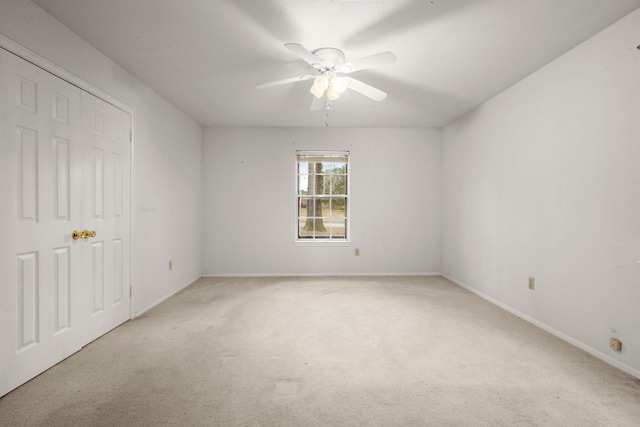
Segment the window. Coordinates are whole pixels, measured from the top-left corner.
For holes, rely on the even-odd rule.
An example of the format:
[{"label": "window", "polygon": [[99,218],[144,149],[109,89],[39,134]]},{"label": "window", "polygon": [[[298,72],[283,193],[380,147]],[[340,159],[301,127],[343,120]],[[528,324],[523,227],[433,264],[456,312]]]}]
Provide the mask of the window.
[{"label": "window", "polygon": [[297,241],[348,241],[349,223],[348,177],[349,159],[349,152],[314,152],[298,151],[297,157]]}]

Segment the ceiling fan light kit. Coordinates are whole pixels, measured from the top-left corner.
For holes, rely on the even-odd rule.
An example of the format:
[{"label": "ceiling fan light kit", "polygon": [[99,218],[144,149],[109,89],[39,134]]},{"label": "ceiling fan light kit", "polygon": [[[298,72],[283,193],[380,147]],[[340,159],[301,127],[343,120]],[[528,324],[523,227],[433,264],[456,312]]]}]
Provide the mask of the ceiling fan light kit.
[{"label": "ceiling fan light kit", "polygon": [[[314,77],[308,74],[258,85],[256,88],[261,89],[315,78],[309,91],[318,99],[323,98],[326,93],[327,98],[326,111],[330,110],[330,102],[339,98],[346,90],[350,89],[378,102],[386,98],[386,93],[361,81],[348,77],[344,77],[338,74],[346,74],[357,71],[395,62],[397,57],[391,52],[383,52],[345,63],[345,55],[341,50],[334,48],[321,48],[311,52],[298,43],[287,43],[283,45],[314,68],[318,74]],[[311,110],[317,110],[317,102],[313,101]]]},{"label": "ceiling fan light kit", "polygon": [[328,88],[329,82],[325,75],[320,75],[315,78],[310,90],[311,93],[318,98],[321,98],[324,94],[325,90]]},{"label": "ceiling fan light kit", "polygon": [[312,94],[318,98],[322,98],[326,90],[327,98],[331,101],[338,99],[346,90],[350,82],[348,78],[341,77],[333,75],[329,78],[324,74],[323,74],[316,77],[310,91]]}]

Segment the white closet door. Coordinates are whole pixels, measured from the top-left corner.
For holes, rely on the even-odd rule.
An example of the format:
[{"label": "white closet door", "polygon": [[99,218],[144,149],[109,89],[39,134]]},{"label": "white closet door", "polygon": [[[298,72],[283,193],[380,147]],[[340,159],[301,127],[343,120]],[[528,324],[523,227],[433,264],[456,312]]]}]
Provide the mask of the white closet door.
[{"label": "white closet door", "polygon": [[[131,255],[130,250],[130,148],[131,120],[130,115],[0,48],[0,397],[78,350],[84,345],[119,325],[130,318]],[[72,232],[85,230],[96,234],[73,239]]]},{"label": "white closet door", "polygon": [[82,245],[71,238],[73,228],[82,222],[81,183],[80,154],[81,90],[0,48],[0,344],[0,395],[4,394],[81,348],[81,292],[80,285]]},{"label": "white closet door", "polygon": [[83,345],[93,340],[129,319],[130,315],[130,151],[131,120],[128,114],[90,94],[82,92],[84,161],[83,166],[83,208],[86,228],[97,233],[94,237],[90,237],[87,242],[86,261],[83,266],[83,282],[88,297],[85,314],[87,318],[83,332]]}]

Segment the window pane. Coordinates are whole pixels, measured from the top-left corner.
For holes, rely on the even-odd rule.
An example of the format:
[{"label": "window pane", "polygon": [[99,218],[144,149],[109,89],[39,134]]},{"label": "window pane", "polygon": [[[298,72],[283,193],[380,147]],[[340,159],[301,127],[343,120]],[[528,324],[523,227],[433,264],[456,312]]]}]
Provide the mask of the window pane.
[{"label": "window pane", "polygon": [[308,177],[308,194],[313,195],[318,195],[323,194],[324,182],[324,176],[321,172],[321,168],[322,164],[316,164],[315,168],[316,172],[315,174],[310,174]]},{"label": "window pane", "polygon": [[337,218],[331,218],[325,220],[325,225],[328,230],[330,230],[331,236],[333,238],[346,238],[346,220]]},{"label": "window pane", "polygon": [[315,204],[316,209],[314,213],[314,216],[318,217],[329,216],[330,202],[330,198],[326,197],[320,197],[316,199],[316,206]]},{"label": "window pane", "polygon": [[344,195],[346,194],[346,180],[344,175],[330,175],[326,181],[327,182],[326,186],[329,191],[326,191],[325,194]]},{"label": "window pane", "polygon": [[297,216],[300,217],[306,217],[307,213],[307,204],[308,202],[306,198],[299,197],[298,202],[298,212]]},{"label": "window pane", "polygon": [[314,236],[314,234],[313,230],[307,230],[305,229],[306,219],[302,218],[299,221],[299,225],[298,230],[299,228],[298,237],[300,238],[304,237],[308,238]]},{"label": "window pane", "polygon": [[299,175],[298,178],[298,194],[308,194],[308,183],[309,179],[308,175]]},{"label": "window pane", "polygon": [[311,198],[303,198],[302,201],[302,205],[306,208],[305,211],[305,215],[303,216],[314,216],[314,212],[316,211],[315,205],[316,207],[316,200]]},{"label": "window pane", "polygon": [[345,218],[346,216],[346,197],[338,198],[335,197],[331,199],[331,217],[336,218],[336,217]]},{"label": "window pane", "polygon": [[307,217],[305,218],[300,218],[298,227],[299,231],[299,237],[309,237],[328,236],[329,232],[326,226],[323,218],[317,218]]}]

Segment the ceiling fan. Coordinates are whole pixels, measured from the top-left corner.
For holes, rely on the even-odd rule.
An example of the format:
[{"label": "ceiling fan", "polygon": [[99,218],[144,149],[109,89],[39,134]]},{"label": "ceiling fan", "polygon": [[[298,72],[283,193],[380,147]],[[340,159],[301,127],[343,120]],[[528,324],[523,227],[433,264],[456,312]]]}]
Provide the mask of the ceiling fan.
[{"label": "ceiling fan", "polygon": [[345,55],[341,50],[334,48],[321,48],[311,52],[301,45],[296,43],[286,43],[284,46],[317,70],[315,75],[307,74],[266,83],[256,86],[259,90],[285,84],[314,79],[310,91],[314,96],[311,107],[312,111],[321,109],[324,105],[323,100],[326,93],[327,102],[338,99],[348,88],[376,101],[382,101],[388,96],[385,92],[351,77],[345,77],[341,74],[349,74],[353,72],[395,62],[397,58],[392,52],[386,51],[351,61],[345,63]]}]

